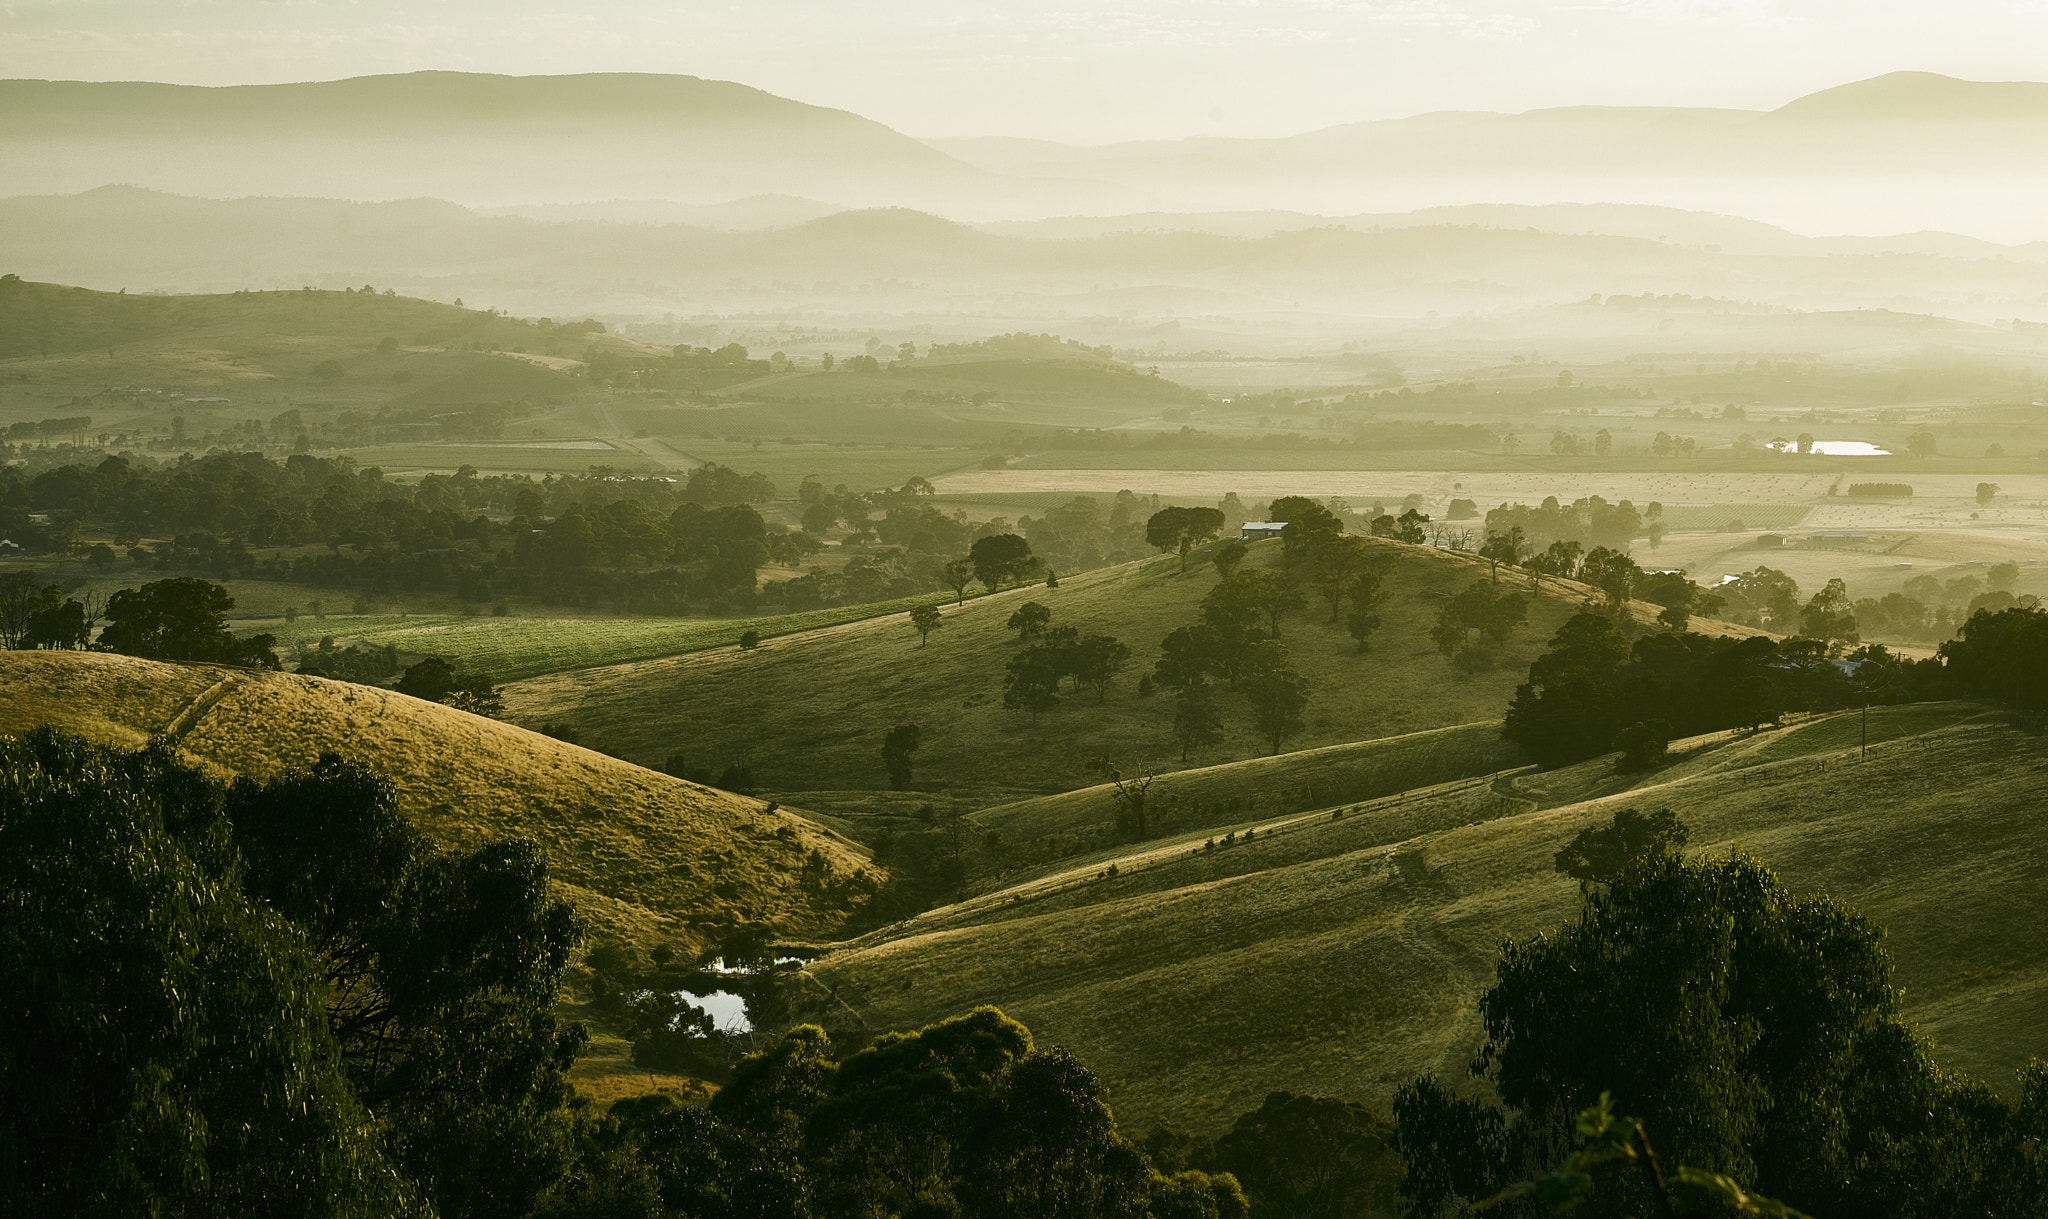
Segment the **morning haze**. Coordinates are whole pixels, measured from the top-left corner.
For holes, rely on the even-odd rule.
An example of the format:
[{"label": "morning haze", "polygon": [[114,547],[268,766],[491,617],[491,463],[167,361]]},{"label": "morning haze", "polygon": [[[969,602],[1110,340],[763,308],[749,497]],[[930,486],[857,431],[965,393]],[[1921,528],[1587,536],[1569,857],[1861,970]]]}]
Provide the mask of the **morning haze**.
[{"label": "morning haze", "polygon": [[875,6],[445,8],[438,22],[386,5],[20,6],[0,20],[18,75],[0,88],[0,961],[0,1188],[19,1214],[1256,1219],[1471,1215],[2048,1215],[2048,959],[2039,817],[2048,806],[2048,235],[2040,219],[2048,88],[1999,58],[2041,19],[1966,6],[1933,32],[1882,5],[1844,19],[1805,5],[949,7]]}]

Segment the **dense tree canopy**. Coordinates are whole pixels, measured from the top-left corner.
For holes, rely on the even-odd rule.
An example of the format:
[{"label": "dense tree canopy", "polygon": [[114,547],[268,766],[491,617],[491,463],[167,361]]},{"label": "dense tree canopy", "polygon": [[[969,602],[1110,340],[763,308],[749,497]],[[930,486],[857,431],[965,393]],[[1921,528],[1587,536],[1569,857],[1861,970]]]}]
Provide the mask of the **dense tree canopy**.
[{"label": "dense tree canopy", "polygon": [[281,667],[274,651],[274,637],[265,634],[242,640],[228,629],[224,615],[235,603],[225,587],[192,577],[175,577],[116,592],[109,598],[105,613],[107,624],[97,640],[101,649],[154,659],[253,665],[274,670]]},{"label": "dense tree canopy", "polygon": [[[1458,1100],[1429,1078],[1404,1088],[1396,1106],[1416,1212],[1433,1215],[1451,1198],[1483,1199],[1556,1153],[1572,1115],[1609,1092],[1658,1134],[1658,1151],[1674,1161],[1733,1178],[1815,1215],[1907,1217],[2037,1213],[2044,1165],[2027,1148],[2045,1132],[2048,1069],[2037,1064],[2022,1073],[2028,1099],[2011,1107],[1983,1083],[1937,1065],[1928,1041],[1902,1019],[1881,929],[1832,897],[1789,895],[1766,866],[1748,856],[1685,858],[1659,851],[1589,895],[1584,913],[1551,933],[1508,943],[1481,1006],[1488,1039],[1478,1061],[1503,1104]],[[1596,1194],[1581,1213],[1607,1217],[1650,1213],[1654,1203],[1637,1182]]]},{"label": "dense tree canopy", "polygon": [[464,854],[436,852],[395,808],[387,784],[331,755],[311,769],[227,789],[177,761],[166,745],[127,755],[46,729],[0,744],[0,991],[31,1001],[7,1007],[4,1045],[37,1047],[33,1057],[0,1057],[0,1189],[38,1213],[506,1215],[528,1212],[553,1188],[575,1153],[567,1069],[586,1034],[556,1021],[552,1003],[578,929],[568,909],[550,895],[545,867],[532,843],[488,843]]}]

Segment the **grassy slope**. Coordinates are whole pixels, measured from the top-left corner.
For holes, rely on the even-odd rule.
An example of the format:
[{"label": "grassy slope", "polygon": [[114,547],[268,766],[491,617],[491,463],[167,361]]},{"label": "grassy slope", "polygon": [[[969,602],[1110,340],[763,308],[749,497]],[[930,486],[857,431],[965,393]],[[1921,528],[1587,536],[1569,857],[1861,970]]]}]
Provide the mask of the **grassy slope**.
[{"label": "grassy slope", "polygon": [[1609,820],[1615,806],[1673,807],[1694,827],[1694,847],[1744,846],[1763,856],[1795,891],[1831,890],[1888,926],[1909,1013],[1934,1035],[1945,1058],[2005,1085],[2048,1026],[2048,924],[2042,917],[2048,862],[2035,848],[2039,811],[2048,804],[2048,756],[2039,741],[1993,725],[1975,706],[1873,712],[1894,733],[1859,763],[1843,752],[1846,715],[1749,737],[1726,734],[1692,743],[1692,758],[1629,784],[1611,779],[1602,761],[1541,777],[1610,795],[1551,807],[1482,780],[1437,793],[1262,821],[1255,842],[1202,854],[1204,832],[1118,851],[1119,876],[1104,877],[1108,854],[925,914],[846,945],[808,971],[805,1016],[876,1030],[916,1025],[988,1001],[1025,1021],[1044,1042],[1068,1045],[1102,1073],[1129,1128],[1168,1117],[1212,1132],[1275,1087],[1386,1102],[1396,1085],[1426,1070],[1459,1082],[1480,1031],[1475,1008],[1503,936],[1534,934],[1572,915],[1577,887],[1551,870],[1551,855],[1580,828]]},{"label": "grassy slope", "polygon": [[502,681],[736,644],[743,631],[756,630],[765,638],[811,630],[886,613],[903,613],[913,606],[951,600],[951,595],[928,594],[889,602],[847,606],[757,618],[627,618],[605,619],[465,616],[460,615],[310,619],[303,616],[295,623],[265,621],[239,625],[243,632],[275,633],[281,646],[312,645],[330,634],[343,647],[358,642],[380,647],[393,644],[403,656],[441,655]]},{"label": "grassy slope", "polygon": [[[1168,631],[1197,619],[1201,600],[1217,580],[1213,568],[1197,563],[1184,577],[1169,556],[1065,577],[1059,588],[1025,587],[945,610],[945,624],[923,649],[903,615],[881,617],[776,641],[749,655],[723,650],[538,677],[507,688],[511,717],[526,724],[565,719],[623,755],[653,761],[681,748],[725,758],[744,750],[759,781],[778,792],[884,786],[879,750],[882,736],[898,722],[920,722],[926,733],[916,760],[916,780],[953,789],[997,785],[1053,792],[1093,784],[1084,763],[1095,755],[1176,770],[1180,751],[1171,743],[1172,697],[1139,698],[1135,688]],[[1426,634],[1442,602],[1428,590],[1451,591],[1484,574],[1485,564],[1466,555],[1383,542],[1400,553],[1372,650],[1362,656],[1319,601],[1282,624],[1296,666],[1311,682],[1306,732],[1289,746],[1300,749],[1403,734],[1497,717],[1530,663],[1586,593],[1549,584],[1494,671],[1464,678],[1436,653]],[[1051,607],[1055,622],[1116,636],[1132,648],[1132,662],[1099,707],[1092,693],[1070,693],[1033,728],[1028,715],[1002,708],[1003,665],[1019,646],[1005,624],[1015,607],[1032,599]],[[1224,744],[1192,759],[1199,766],[1265,754],[1242,697],[1223,690],[1219,697],[1228,735]],[[1280,543],[1254,546],[1254,564],[1278,564]],[[1638,619],[1646,622],[1656,608],[1637,604]]]},{"label": "grassy slope", "polygon": [[[641,942],[700,946],[720,928],[747,922],[771,923],[786,934],[817,935],[837,926],[874,872],[863,851],[792,810],[769,811],[761,801],[690,784],[514,727],[383,690],[314,678],[159,663],[103,654],[0,652],[0,731],[20,731],[45,720],[121,746],[136,747],[152,735],[175,727],[187,754],[222,771],[263,777],[336,748],[376,767],[397,786],[403,806],[440,840],[459,846],[502,835],[529,835],[546,846],[556,876],[599,929]],[[815,848],[827,857],[833,878],[822,895],[806,891],[799,882],[804,857]]]},{"label": "grassy slope", "polygon": [[[1149,815],[1161,830],[1190,829],[1374,798],[1519,766],[1523,760],[1519,748],[1501,738],[1499,721],[1491,720],[1393,737],[1342,744],[1182,771],[1146,790]],[[1113,824],[1116,805],[1110,785],[1096,786],[994,806],[972,815],[975,822],[999,829],[1011,843]]]}]

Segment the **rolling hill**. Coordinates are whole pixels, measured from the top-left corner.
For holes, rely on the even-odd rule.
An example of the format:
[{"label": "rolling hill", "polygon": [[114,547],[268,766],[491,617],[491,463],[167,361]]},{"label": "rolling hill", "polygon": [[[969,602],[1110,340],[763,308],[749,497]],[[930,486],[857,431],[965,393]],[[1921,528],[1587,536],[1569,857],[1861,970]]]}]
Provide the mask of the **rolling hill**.
[{"label": "rolling hill", "polygon": [[[373,766],[395,785],[403,808],[442,843],[461,848],[495,836],[530,836],[546,846],[553,875],[599,933],[696,951],[741,925],[768,926],[785,935],[828,935],[870,896],[882,878],[863,849],[791,809],[677,780],[549,737],[378,688],[309,677],[198,665],[176,665],[98,653],[0,651],[0,732],[16,732],[47,721],[105,743],[133,749],[159,733],[174,737],[185,755],[218,773],[263,778],[336,749]],[[805,864],[814,851],[825,864],[822,878]]]},{"label": "rolling hill", "polygon": [[[678,750],[717,770],[744,757],[760,785],[775,793],[884,787],[880,740],[896,723],[920,722],[925,733],[914,771],[922,789],[960,793],[1050,793],[1093,784],[1084,767],[1097,754],[1165,771],[1182,769],[1170,735],[1174,701],[1165,692],[1146,699],[1136,691],[1166,633],[1198,619],[1200,603],[1218,577],[1199,561],[1182,576],[1178,557],[1168,556],[1063,577],[1057,590],[1031,585],[944,609],[944,625],[923,645],[902,614],[777,639],[750,653],[729,649],[543,675],[506,686],[508,714],[523,723],[566,720],[610,752],[654,763]],[[1282,623],[1295,667],[1310,677],[1307,729],[1289,748],[1306,749],[1496,718],[1556,629],[1591,595],[1583,586],[1547,584],[1493,670],[1462,678],[1426,638],[1443,595],[1486,575],[1486,564],[1467,555],[1383,541],[1395,555],[1381,628],[1363,655],[1319,600]],[[1131,649],[1131,660],[1100,706],[1091,693],[1070,693],[1034,727],[1027,713],[1002,708],[1003,666],[1020,644],[1006,621],[1027,600],[1048,606],[1054,623],[1118,637]],[[1191,762],[1205,764],[1266,753],[1240,697],[1223,692],[1226,742]],[[1279,564],[1280,542],[1254,544],[1252,566]],[[1698,629],[1746,636],[1747,628],[1696,620]],[[1652,622],[1656,607],[1636,603],[1636,621]]]},{"label": "rolling hill", "polygon": [[1574,882],[1553,872],[1552,857],[1579,829],[1609,821],[1616,808],[1673,809],[1692,827],[1692,848],[1752,850],[1795,891],[1828,890],[1888,926],[1909,1016],[1933,1035],[1943,1058],[2010,1089],[2013,1069],[2048,1046],[2048,935],[2042,932],[2048,865],[2033,847],[2048,800],[2048,752],[1981,706],[1938,704],[1873,709],[1870,754],[1859,762],[1857,718],[1846,712],[1755,734],[1723,733],[1676,744],[1674,764],[1644,776],[1616,776],[1606,758],[1543,774],[1528,772],[1236,823],[1227,847],[1217,826],[1043,866],[978,895],[833,947],[798,980],[799,1015],[860,1036],[920,1024],[991,1002],[1100,1071],[1128,1132],[1168,1119],[1213,1136],[1273,1088],[1387,1103],[1398,1084],[1429,1071],[1460,1087],[1480,1030],[1476,1008],[1502,937],[1535,934],[1571,916],[1580,902]]}]

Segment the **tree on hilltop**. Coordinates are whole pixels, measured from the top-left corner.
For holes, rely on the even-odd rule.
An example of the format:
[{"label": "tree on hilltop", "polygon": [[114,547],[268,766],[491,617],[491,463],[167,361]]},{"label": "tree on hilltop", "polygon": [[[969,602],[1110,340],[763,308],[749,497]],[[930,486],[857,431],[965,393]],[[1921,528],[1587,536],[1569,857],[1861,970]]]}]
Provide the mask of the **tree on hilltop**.
[{"label": "tree on hilltop", "polygon": [[1005,533],[979,538],[971,545],[969,559],[975,576],[991,593],[998,590],[1003,583],[1027,579],[1039,567],[1039,561],[1033,554],[1029,542],[1021,536]]},{"label": "tree on hilltop", "polygon": [[942,578],[944,583],[956,591],[956,605],[964,604],[964,588],[974,581],[976,573],[974,564],[968,560],[958,559],[948,562],[943,569]]},{"label": "tree on hilltop", "polygon": [[1513,567],[1520,565],[1528,548],[1522,527],[1517,525],[1504,532],[1491,532],[1478,550],[1479,556],[1488,560],[1490,569],[1490,577],[1497,582],[1498,578],[1498,567],[1503,564]]},{"label": "tree on hilltop", "polygon": [[394,688],[400,693],[432,702],[442,703],[473,714],[495,717],[503,713],[504,703],[501,692],[486,674],[463,672],[445,658],[436,656],[426,658],[407,668]]},{"label": "tree on hilltop", "polygon": [[275,637],[267,634],[240,639],[228,629],[224,614],[236,604],[226,588],[205,580],[189,577],[175,577],[112,593],[105,612],[108,623],[97,641],[101,649],[153,659],[246,665],[273,670],[282,668],[274,651]]},{"label": "tree on hilltop", "polygon": [[1147,543],[1164,553],[1177,550],[1180,556],[1182,573],[1186,572],[1188,556],[1194,546],[1216,537],[1224,525],[1224,514],[1217,508],[1168,506],[1153,514],[1146,523],[1145,535]]},{"label": "tree on hilltop", "polygon": [[1619,611],[1630,600],[1636,584],[1642,577],[1642,571],[1625,553],[1602,546],[1588,552],[1579,567],[1578,579],[1601,590],[1606,596],[1610,610]]},{"label": "tree on hilltop", "polygon": [[1221,578],[1227,579],[1245,559],[1249,551],[1249,545],[1240,538],[1233,538],[1225,541],[1217,547],[1211,557],[1211,562]]}]

